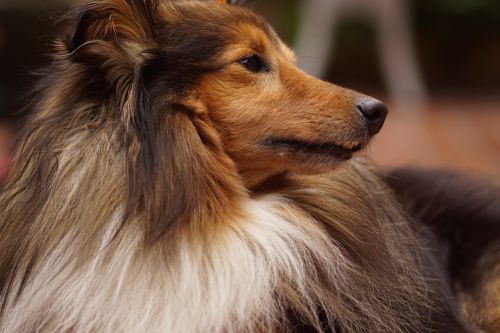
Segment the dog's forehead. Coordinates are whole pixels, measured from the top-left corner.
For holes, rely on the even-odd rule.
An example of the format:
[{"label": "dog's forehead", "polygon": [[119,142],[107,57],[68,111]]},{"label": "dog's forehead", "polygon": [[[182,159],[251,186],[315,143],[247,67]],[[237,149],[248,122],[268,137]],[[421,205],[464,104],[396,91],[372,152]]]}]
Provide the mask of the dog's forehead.
[{"label": "dog's forehead", "polygon": [[265,54],[275,52],[285,55],[285,59],[294,61],[293,53],[288,49],[265,19],[249,10],[238,6],[221,4],[216,2],[193,1],[167,2],[163,10],[166,25],[160,34],[159,41],[162,47],[181,57],[189,58],[191,63],[202,63],[210,59],[219,65],[233,61],[238,57],[242,57],[246,53],[255,52]]},{"label": "dog's forehead", "polygon": [[193,33],[203,33],[209,31],[215,32],[225,38],[243,38],[246,36],[249,38],[258,36],[268,39],[274,46],[281,46],[281,41],[275,32],[265,19],[253,12],[240,6],[232,5],[222,4],[217,1],[213,2],[201,1],[180,1],[167,4],[164,13],[166,21],[174,26],[179,23],[184,26],[189,25],[190,29]]}]

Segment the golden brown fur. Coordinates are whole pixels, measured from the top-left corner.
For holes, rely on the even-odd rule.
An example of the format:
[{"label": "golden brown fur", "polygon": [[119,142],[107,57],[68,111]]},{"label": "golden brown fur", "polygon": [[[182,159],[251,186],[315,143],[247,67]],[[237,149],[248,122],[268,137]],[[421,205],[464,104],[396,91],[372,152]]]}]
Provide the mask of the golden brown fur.
[{"label": "golden brown fur", "polygon": [[[367,97],[307,76],[295,66],[293,54],[260,17],[236,6],[204,1],[103,0],[78,7],[62,21],[66,34],[56,40],[54,60],[37,89],[34,112],[21,139],[10,180],[0,198],[0,332],[287,332],[305,330],[348,332],[469,332],[458,316],[450,294],[442,290],[428,258],[394,198],[373,167],[360,156],[352,157],[345,152],[367,145],[371,136],[354,104]],[[253,72],[240,60],[254,53],[267,60],[268,72]]]}]

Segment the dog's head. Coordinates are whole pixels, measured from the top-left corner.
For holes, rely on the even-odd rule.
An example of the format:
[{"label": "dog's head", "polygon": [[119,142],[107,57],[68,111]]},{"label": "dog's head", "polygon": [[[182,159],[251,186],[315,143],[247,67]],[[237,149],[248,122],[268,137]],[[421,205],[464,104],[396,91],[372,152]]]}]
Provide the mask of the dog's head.
[{"label": "dog's head", "polygon": [[218,137],[225,153],[232,159],[249,185],[270,175],[289,171],[297,173],[318,173],[330,170],[363,149],[383,125],[387,112],[383,104],[374,99],[314,78],[301,71],[293,53],[262,18],[249,11],[225,1],[204,1],[104,0],[89,4],[80,9],[75,26],[65,44],[71,60],[85,66],[87,72],[93,72],[88,89],[95,91],[116,103],[127,128],[136,128],[140,137],[155,135],[147,132],[167,129],[154,126],[150,122],[160,121],[157,114],[183,113],[194,125],[202,141],[207,145],[208,137]]}]

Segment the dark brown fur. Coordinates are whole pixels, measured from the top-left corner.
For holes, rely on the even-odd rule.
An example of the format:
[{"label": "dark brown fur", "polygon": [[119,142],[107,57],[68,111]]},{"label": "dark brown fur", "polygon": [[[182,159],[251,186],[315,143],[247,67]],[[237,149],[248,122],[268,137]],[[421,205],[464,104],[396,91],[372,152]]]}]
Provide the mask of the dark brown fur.
[{"label": "dark brown fur", "polygon": [[489,184],[482,180],[474,179],[465,175],[441,170],[425,170],[408,169],[395,171],[388,176],[387,180],[401,201],[416,220],[415,228],[420,229],[425,226],[435,235],[432,245],[435,249],[435,255],[454,294],[458,295],[461,306],[466,316],[487,332],[500,332],[500,202],[500,189]]}]

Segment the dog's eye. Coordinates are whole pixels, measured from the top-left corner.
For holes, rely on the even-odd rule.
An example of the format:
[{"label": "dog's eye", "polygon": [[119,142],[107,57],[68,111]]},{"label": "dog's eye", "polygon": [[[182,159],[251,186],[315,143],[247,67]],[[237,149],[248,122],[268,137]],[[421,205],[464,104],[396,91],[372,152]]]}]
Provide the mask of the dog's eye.
[{"label": "dog's eye", "polygon": [[245,68],[254,73],[266,72],[270,71],[268,66],[262,58],[256,55],[250,55],[240,60],[239,63],[245,67]]}]

